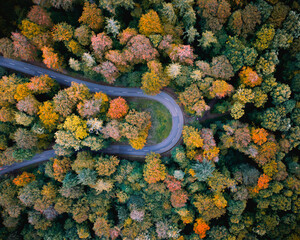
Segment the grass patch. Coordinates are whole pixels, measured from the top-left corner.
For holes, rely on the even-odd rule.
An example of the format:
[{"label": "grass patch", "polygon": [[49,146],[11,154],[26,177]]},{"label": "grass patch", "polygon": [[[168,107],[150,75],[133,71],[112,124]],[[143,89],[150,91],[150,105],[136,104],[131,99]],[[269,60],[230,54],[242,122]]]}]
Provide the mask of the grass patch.
[{"label": "grass patch", "polygon": [[128,100],[130,108],[134,108],[138,111],[146,111],[150,112],[152,125],[147,140],[147,144],[154,144],[159,143],[165,139],[169,134],[171,130],[172,126],[172,119],[171,115],[166,107],[160,103],[156,101],[140,98],[128,98]]}]

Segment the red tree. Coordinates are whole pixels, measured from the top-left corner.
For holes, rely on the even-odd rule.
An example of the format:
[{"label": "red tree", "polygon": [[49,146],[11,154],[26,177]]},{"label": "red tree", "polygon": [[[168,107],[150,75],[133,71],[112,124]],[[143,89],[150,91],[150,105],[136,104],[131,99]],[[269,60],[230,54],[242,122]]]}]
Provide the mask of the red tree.
[{"label": "red tree", "polygon": [[91,40],[92,44],[92,47],[96,55],[101,59],[103,56],[104,52],[112,48],[112,43],[113,43],[110,37],[106,35],[107,34],[103,32],[96,35],[92,36]]},{"label": "red tree", "polygon": [[173,207],[178,208],[184,207],[188,199],[188,196],[186,192],[182,190],[177,190],[173,192],[172,191],[171,198],[171,203]]},{"label": "red tree", "polygon": [[119,76],[119,72],[115,65],[111,62],[110,61],[106,61],[104,62],[98,66],[94,67],[93,70],[97,72],[102,74],[108,83],[113,84],[118,77]]},{"label": "red tree", "polygon": [[124,51],[125,57],[125,58],[128,62],[132,62],[135,64],[143,63],[148,61],[153,60],[159,55],[157,50],[156,49],[152,47],[150,40],[146,37],[142,35],[136,35],[129,40],[126,46],[128,48]]},{"label": "red tree", "polygon": [[40,6],[36,5],[33,5],[27,16],[31,21],[37,23],[35,24],[41,25],[46,27],[50,27],[53,24],[49,14],[48,13],[45,9]]},{"label": "red tree", "polygon": [[192,65],[196,57],[193,52],[193,48],[189,45],[183,45],[179,44],[181,45],[175,45],[170,49],[172,49],[169,54],[169,56],[173,62],[178,62],[189,65]]},{"label": "red tree", "polygon": [[14,52],[15,57],[18,57],[26,61],[32,61],[36,58],[37,54],[36,56],[37,49],[26,39],[26,37],[19,33],[12,33],[12,36]]}]

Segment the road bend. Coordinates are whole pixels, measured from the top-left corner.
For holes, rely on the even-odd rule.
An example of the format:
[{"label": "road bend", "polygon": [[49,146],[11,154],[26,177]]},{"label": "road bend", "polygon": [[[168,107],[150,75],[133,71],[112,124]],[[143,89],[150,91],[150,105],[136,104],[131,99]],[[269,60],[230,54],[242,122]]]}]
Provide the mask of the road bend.
[{"label": "road bend", "polygon": [[[37,76],[46,74],[48,75],[59,83],[66,86],[71,86],[72,81],[80,84],[84,84],[89,88],[91,92],[103,92],[110,96],[137,97],[158,101],[166,107],[172,116],[172,127],[169,136],[159,143],[154,145],[146,146],[142,150],[137,150],[128,145],[112,145],[105,149],[102,149],[101,152],[112,154],[119,154],[141,156],[146,155],[151,152],[162,153],[166,152],[172,149],[180,139],[184,123],[183,112],[174,99],[169,95],[163,91],[155,96],[147,95],[140,89],[136,88],[129,88],[106,86],[81,80],[76,78],[59,73],[49,69],[29,64],[24,62],[2,57],[0,55],[0,66],[34,76]],[[50,158],[55,156],[54,150],[50,150],[36,155],[31,159],[20,163],[16,163],[10,166],[4,167],[4,169],[0,171],[0,175],[16,170],[20,168],[48,160]]]}]

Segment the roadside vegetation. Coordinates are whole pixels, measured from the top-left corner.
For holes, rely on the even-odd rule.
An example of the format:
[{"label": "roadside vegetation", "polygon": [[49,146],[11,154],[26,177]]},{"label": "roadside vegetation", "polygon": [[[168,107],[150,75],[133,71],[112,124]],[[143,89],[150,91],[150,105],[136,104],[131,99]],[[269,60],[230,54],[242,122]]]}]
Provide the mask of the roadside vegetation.
[{"label": "roadside vegetation", "polygon": [[150,113],[151,117],[151,126],[147,140],[148,140],[149,144],[154,144],[159,143],[167,137],[168,137],[172,127],[172,117],[170,113],[167,108],[160,103],[155,101],[145,99],[141,98],[137,98],[133,99],[129,98],[128,101],[130,107],[137,110],[138,111],[145,111]]}]

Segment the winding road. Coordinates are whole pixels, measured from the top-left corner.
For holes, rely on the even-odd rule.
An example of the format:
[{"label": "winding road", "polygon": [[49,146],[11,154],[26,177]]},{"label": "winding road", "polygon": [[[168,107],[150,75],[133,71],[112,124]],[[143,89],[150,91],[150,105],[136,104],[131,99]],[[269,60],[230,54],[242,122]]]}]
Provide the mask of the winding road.
[{"label": "winding road", "polygon": [[[136,150],[128,145],[112,145],[100,151],[103,152],[113,154],[140,155],[145,155],[151,152],[162,153],[166,152],[174,147],[181,137],[184,121],[184,119],[182,111],[176,102],[171,96],[164,92],[162,92],[154,96],[144,94],[143,90],[136,88],[127,88],[106,86],[80,80],[54,71],[19,61],[2,57],[0,55],[0,66],[31,75],[36,76],[47,74],[59,83],[63,85],[70,86],[72,81],[73,82],[85,84],[89,88],[91,92],[97,92],[101,91],[110,96],[137,97],[145,98],[157,101],[164,105],[168,110],[172,117],[172,127],[169,136],[157,145],[146,146],[140,150]],[[50,150],[36,155],[30,160],[19,163],[17,163],[7,167],[0,171],[0,175],[13,171],[20,168],[41,162],[48,160],[50,158],[55,156],[54,150]]]}]

